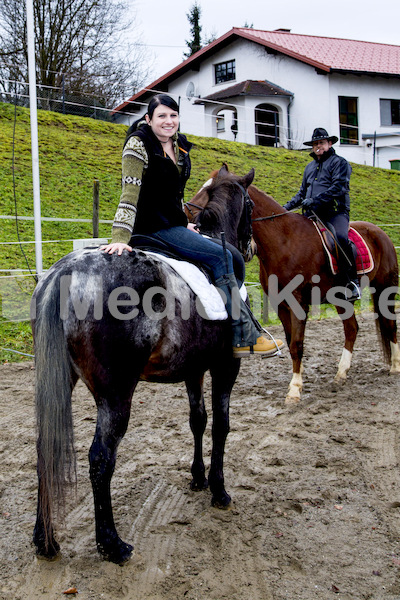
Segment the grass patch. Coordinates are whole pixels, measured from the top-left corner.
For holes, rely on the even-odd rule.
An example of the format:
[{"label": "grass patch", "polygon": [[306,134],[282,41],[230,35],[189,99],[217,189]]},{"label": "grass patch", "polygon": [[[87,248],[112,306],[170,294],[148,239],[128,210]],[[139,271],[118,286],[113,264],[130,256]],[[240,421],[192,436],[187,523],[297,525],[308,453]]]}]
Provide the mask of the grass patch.
[{"label": "grass patch", "polygon": [[[100,181],[100,220],[112,220],[119,200],[121,171],[121,152],[127,126],[46,111],[38,111],[41,217],[92,219],[93,191],[93,180]],[[231,171],[244,174],[254,167],[256,172],[254,183],[283,204],[299,190],[304,167],[311,160],[307,152],[270,148],[189,135],[189,139],[195,144],[192,153],[192,175],[185,191],[185,200],[190,200],[208,178],[211,171],[227,162]],[[33,199],[30,124],[29,110],[0,102],[0,158],[2,167],[0,171],[0,215],[15,215],[15,209],[20,216],[33,216]],[[354,164],[351,182],[352,219],[371,221],[379,225],[399,222],[400,172],[363,166]],[[1,346],[32,354],[32,342],[29,323],[11,321],[9,317],[18,307],[17,297],[24,304],[31,294],[34,284],[31,278],[19,275],[11,285],[3,276],[0,280],[0,300],[2,308],[0,323]],[[34,221],[19,221],[18,234],[15,220],[1,220],[0,269],[10,271],[36,267],[34,244],[7,244],[4,242],[34,241]],[[42,221],[43,267],[47,269],[60,258],[72,250],[72,239],[92,237],[92,223],[59,223]],[[258,283],[258,263],[256,258],[246,266],[246,281]],[[396,246],[400,246],[400,228],[383,227]],[[22,356],[0,350],[0,361],[21,360]],[[100,224],[99,237],[110,237],[111,225]],[[13,291],[16,295],[15,302],[11,299]]]}]

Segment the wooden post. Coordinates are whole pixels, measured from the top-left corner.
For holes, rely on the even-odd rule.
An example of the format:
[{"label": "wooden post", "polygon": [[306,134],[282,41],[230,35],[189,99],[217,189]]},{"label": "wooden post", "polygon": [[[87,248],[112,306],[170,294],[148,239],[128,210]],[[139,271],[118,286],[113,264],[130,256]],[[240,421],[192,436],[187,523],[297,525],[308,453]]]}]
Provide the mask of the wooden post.
[{"label": "wooden post", "polygon": [[269,319],[269,302],[267,294],[263,290],[263,302],[262,319],[264,323],[268,323]]},{"label": "wooden post", "polygon": [[99,238],[99,180],[94,180],[93,185],[93,216],[92,220],[93,224],[93,238]]}]

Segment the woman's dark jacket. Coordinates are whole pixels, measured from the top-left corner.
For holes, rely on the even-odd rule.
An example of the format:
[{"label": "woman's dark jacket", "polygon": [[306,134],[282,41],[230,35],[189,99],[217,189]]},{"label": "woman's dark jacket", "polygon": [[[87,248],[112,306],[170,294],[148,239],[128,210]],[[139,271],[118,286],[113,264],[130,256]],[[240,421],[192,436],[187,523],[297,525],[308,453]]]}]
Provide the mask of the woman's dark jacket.
[{"label": "woman's dark jacket", "polygon": [[293,209],[300,205],[305,198],[312,198],[313,202],[310,208],[322,218],[329,218],[336,214],[343,213],[349,215],[350,207],[349,185],[351,172],[351,167],[346,159],[337,155],[332,147],[326,152],[324,152],[319,160],[314,153],[309,154],[314,160],[306,166],[303,177],[302,183],[299,192],[284,206],[289,210]]},{"label": "woman's dark jacket", "polygon": [[159,141],[147,124],[137,129],[132,135],[137,136],[144,144],[148,157],[148,166],[144,173],[137,208],[137,213],[134,226],[133,233],[148,234],[171,227],[180,225],[186,227],[188,222],[187,218],[183,210],[183,198],[185,185],[190,175],[191,167],[189,152],[193,145],[182,134],[178,134],[179,159],[177,165],[165,154]]}]

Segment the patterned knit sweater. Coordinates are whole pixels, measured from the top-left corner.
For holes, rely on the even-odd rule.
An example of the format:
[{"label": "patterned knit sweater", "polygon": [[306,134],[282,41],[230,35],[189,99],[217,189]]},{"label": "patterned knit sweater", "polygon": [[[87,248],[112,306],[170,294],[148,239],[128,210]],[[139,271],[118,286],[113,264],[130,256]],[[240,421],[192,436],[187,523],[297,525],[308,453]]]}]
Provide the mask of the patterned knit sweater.
[{"label": "patterned knit sweater", "polygon": [[[149,158],[144,143],[134,135],[128,139],[123,149],[122,158],[122,190],[118,207],[115,216],[112,229],[112,243],[116,242],[129,243],[133,230],[135,222],[138,202],[143,179],[149,164]],[[179,172],[181,171],[183,158],[178,145],[178,134],[173,135],[173,142],[176,162]]]}]

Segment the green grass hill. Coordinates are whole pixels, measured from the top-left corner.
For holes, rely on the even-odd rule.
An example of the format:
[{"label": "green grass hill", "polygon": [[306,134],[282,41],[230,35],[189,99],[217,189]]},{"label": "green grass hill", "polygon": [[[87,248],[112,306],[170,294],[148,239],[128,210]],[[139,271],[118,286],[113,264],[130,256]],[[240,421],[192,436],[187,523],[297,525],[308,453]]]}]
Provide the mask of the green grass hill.
[{"label": "green grass hill", "polygon": [[[98,179],[100,187],[100,220],[113,220],[120,192],[121,154],[126,126],[39,110],[38,114],[41,217],[87,219],[92,219],[93,182]],[[226,162],[232,171],[242,175],[254,166],[256,173],[254,183],[282,204],[292,197],[299,188],[304,168],[310,159],[307,152],[262,147],[204,137],[188,136],[194,144],[192,154],[192,175],[187,186],[185,199],[189,200],[209,177],[209,173]],[[28,109],[0,103],[0,216],[33,216],[33,203],[30,118]],[[386,227],[392,223],[400,223],[400,172],[353,164],[353,171],[351,183],[352,219],[371,221],[379,225],[390,235],[395,245],[400,247],[400,227]],[[19,245],[16,241],[34,241],[34,222],[20,220],[17,229],[15,220],[0,218],[1,227],[0,256],[0,302],[7,294],[34,289],[32,278],[4,278],[19,269],[35,268],[35,252],[33,243]],[[73,239],[93,237],[91,223],[42,221],[43,265],[45,269],[71,250]],[[28,322],[16,323],[2,316],[4,311],[0,313],[1,346],[28,353],[33,352]],[[255,258],[248,267],[248,280],[257,281],[257,262]],[[110,237],[111,224],[100,224],[99,237]],[[20,359],[17,355],[0,350],[0,361]]]}]

